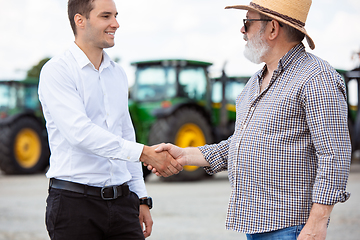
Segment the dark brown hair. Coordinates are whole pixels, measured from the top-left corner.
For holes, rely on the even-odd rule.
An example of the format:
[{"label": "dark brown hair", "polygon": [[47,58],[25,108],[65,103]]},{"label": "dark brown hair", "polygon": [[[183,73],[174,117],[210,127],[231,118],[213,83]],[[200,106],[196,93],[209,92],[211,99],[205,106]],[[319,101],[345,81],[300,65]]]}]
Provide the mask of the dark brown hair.
[{"label": "dark brown hair", "polygon": [[68,3],[68,15],[71,27],[75,36],[77,35],[75,20],[74,22],[74,17],[76,14],[80,14],[88,19],[89,19],[90,13],[92,9],[93,11],[93,2],[96,0],[69,0]]}]

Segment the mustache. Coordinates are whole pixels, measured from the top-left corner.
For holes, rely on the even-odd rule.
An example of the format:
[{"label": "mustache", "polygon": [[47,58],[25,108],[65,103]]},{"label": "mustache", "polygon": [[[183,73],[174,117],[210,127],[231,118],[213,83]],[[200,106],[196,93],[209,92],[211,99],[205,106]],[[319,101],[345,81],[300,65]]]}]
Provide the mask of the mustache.
[{"label": "mustache", "polygon": [[248,41],[248,38],[246,34],[244,34],[243,37],[244,40],[247,41]]}]

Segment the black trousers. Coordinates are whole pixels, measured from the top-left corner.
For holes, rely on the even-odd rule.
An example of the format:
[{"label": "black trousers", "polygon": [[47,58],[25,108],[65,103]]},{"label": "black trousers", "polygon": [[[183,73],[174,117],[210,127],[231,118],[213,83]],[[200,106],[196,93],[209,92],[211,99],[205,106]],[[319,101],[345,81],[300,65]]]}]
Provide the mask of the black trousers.
[{"label": "black trousers", "polygon": [[47,200],[46,215],[46,224],[49,235],[52,240],[121,240],[144,240],[144,236],[142,230],[139,220],[139,200],[137,195],[132,192],[126,196],[122,196],[113,200],[104,200],[100,197],[90,196],[69,191],[50,188]]}]

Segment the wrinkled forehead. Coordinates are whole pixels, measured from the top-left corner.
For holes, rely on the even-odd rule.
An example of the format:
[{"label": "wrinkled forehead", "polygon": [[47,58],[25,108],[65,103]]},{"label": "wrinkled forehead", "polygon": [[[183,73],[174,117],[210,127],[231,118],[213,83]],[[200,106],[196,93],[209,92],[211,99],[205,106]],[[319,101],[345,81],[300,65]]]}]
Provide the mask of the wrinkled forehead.
[{"label": "wrinkled forehead", "polygon": [[246,14],[246,17],[249,19],[257,19],[261,16],[260,15],[258,12],[250,10],[248,10]]}]

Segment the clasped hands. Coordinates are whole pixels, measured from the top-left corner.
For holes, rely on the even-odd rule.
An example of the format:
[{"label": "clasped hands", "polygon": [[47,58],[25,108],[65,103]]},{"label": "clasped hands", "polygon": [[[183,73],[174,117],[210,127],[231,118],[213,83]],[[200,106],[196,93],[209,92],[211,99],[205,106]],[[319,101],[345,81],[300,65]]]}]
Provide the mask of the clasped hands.
[{"label": "clasped hands", "polygon": [[171,144],[163,144],[165,143],[153,146],[144,146],[143,152],[140,157],[140,161],[144,163],[146,167],[158,176],[168,177],[172,175],[177,174],[182,170],[184,165],[186,165],[186,161],[183,153],[183,149]]}]

